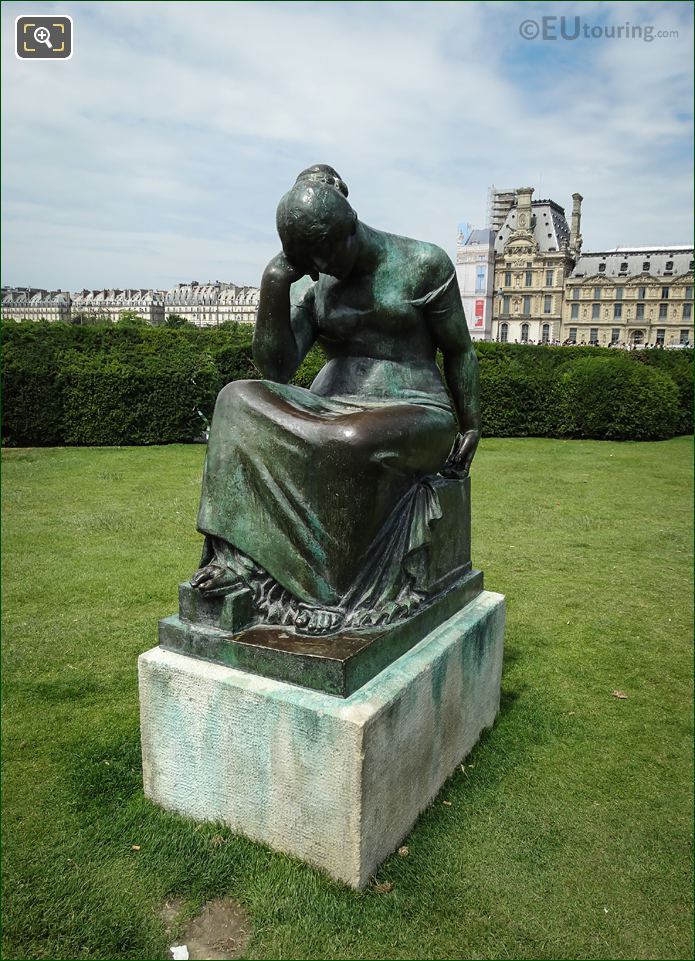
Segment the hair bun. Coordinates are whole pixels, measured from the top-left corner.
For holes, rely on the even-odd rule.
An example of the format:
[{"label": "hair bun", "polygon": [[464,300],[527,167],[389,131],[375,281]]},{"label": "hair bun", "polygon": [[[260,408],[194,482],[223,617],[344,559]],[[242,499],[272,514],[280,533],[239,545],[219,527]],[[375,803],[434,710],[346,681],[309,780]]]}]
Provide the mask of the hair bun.
[{"label": "hair bun", "polygon": [[326,164],[315,164],[299,173],[296,179],[295,184],[308,182],[319,183],[335,187],[344,197],[348,198],[348,188],[346,184],[334,168]]}]

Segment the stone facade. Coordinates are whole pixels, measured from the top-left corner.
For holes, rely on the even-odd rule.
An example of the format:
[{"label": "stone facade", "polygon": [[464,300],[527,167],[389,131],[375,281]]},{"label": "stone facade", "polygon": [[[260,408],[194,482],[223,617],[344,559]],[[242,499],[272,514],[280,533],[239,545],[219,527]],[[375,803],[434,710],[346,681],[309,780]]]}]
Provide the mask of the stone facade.
[{"label": "stone facade", "polygon": [[667,346],[692,344],[693,302],[693,247],[667,247],[663,248],[619,248],[611,251],[585,254],[580,257],[566,282],[562,330],[563,342],[636,347],[644,345]]},{"label": "stone facade", "polygon": [[175,314],[199,326],[217,326],[225,322],[255,323],[258,307],[260,288],[218,282],[203,284],[193,281],[186,284],[179,284],[165,294],[165,307],[166,315]]},{"label": "stone facade", "polygon": [[104,289],[102,290],[84,290],[73,295],[71,304],[72,318],[77,319],[81,314],[97,318],[106,322],[117,322],[122,314],[126,312],[135,314],[152,325],[161,325],[164,321],[164,296],[162,291],[147,289]]},{"label": "stone facade", "polygon": [[494,232],[490,229],[474,229],[466,234],[460,230],[457,246],[456,263],[457,280],[462,294],[462,301],[471,336],[475,340],[490,340],[492,325],[495,263]]},{"label": "stone facade", "polygon": [[581,220],[582,195],[574,193],[570,225],[562,207],[552,200],[532,200],[533,188],[526,187],[511,191],[492,191],[488,201],[490,228],[472,231],[470,236],[479,238],[494,231],[494,275],[491,317],[481,336],[476,336],[476,274],[462,265],[467,261],[465,241],[457,245],[457,273],[468,324],[473,338],[521,343],[589,344],[637,347],[644,345],[669,346],[692,344],[693,286],[693,247],[617,248],[611,251],[582,253]]},{"label": "stone facade", "polygon": [[509,209],[506,217],[495,238],[495,293],[491,337],[495,340],[506,341],[552,343],[560,340],[561,333],[564,283],[574,264],[581,242],[579,231],[581,196],[575,193],[572,229],[568,226],[563,208],[551,200],[532,201],[533,188],[527,187],[516,190],[516,201]]},{"label": "stone facade", "polygon": [[19,320],[79,322],[80,315],[106,322],[117,322],[124,312],[134,313],[153,326],[162,325],[168,316],[174,314],[182,317],[198,326],[217,326],[227,321],[254,324],[256,319],[260,292],[258,288],[218,282],[206,284],[191,283],[178,285],[168,291],[149,289],[115,289],[85,290],[72,294],[62,291],[50,291],[34,288],[2,288],[2,312],[5,320]]},{"label": "stone facade", "polygon": [[2,313],[4,319],[43,321],[55,322],[60,321],[69,322],[71,313],[71,300],[69,292],[30,288],[2,288]]}]

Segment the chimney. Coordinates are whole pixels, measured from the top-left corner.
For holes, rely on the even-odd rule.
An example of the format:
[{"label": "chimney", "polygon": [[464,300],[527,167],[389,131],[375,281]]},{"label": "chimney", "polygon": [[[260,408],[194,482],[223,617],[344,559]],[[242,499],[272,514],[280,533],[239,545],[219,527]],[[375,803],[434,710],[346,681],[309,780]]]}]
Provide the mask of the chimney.
[{"label": "chimney", "polygon": [[516,220],[516,228],[519,230],[529,231],[531,228],[531,198],[535,188],[529,187],[524,187],[516,189],[516,211],[517,215]]},{"label": "chimney", "polygon": [[571,218],[570,241],[570,249],[576,256],[580,252],[582,244],[582,239],[580,231],[581,221],[581,204],[583,199],[582,195],[578,193],[572,194],[573,205]]}]

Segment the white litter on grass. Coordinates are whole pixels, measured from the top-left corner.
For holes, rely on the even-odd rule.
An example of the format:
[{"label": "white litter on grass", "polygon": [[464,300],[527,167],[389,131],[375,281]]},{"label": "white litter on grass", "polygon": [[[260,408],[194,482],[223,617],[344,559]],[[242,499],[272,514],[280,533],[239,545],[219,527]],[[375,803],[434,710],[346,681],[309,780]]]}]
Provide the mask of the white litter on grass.
[{"label": "white litter on grass", "polygon": [[172,961],[188,961],[189,955],[187,945],[175,945],[170,947],[171,957],[172,955]]}]

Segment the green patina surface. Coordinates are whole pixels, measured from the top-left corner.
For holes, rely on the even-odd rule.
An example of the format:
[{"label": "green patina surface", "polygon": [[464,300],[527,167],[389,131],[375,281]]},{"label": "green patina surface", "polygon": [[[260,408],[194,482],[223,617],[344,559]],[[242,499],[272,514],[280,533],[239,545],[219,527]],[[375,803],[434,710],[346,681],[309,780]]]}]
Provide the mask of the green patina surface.
[{"label": "green patina surface", "polygon": [[[159,624],[159,643],[163,648],[341,697],[348,697],[441,624],[463,608],[481,592],[483,585],[483,574],[474,570],[412,617],[389,626],[359,631],[343,632],[327,637],[316,638],[297,634],[291,628],[253,627],[235,633],[218,626],[226,616],[228,624],[234,621],[232,598],[205,598],[187,584],[180,585],[180,613],[161,620]],[[235,599],[244,605],[249,606],[248,592],[239,592]]]}]

